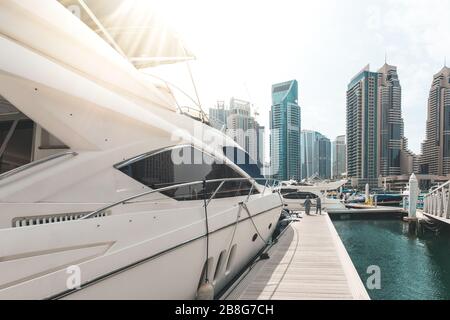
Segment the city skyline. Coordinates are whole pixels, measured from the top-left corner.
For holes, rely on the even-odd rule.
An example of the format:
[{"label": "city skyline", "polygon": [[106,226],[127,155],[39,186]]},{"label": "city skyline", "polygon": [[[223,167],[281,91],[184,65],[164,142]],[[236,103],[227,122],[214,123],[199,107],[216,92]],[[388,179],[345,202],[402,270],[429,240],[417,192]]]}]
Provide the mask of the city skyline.
[{"label": "city skyline", "polygon": [[[270,95],[268,91],[272,84],[295,78],[299,83],[299,103],[302,107],[303,128],[318,131],[329,137],[334,137],[345,133],[345,91],[349,79],[366,64],[381,66],[387,53],[387,63],[396,66],[402,83],[404,132],[409,141],[408,147],[416,153],[420,153],[422,142],[425,138],[425,122],[429,85],[433,75],[442,68],[445,56],[450,56],[450,43],[444,41],[450,25],[446,12],[450,12],[450,3],[435,1],[394,1],[390,0],[372,1],[324,1],[304,2],[280,1],[276,6],[260,3],[258,15],[252,15],[252,2],[229,1],[225,4],[215,4],[204,1],[183,2],[175,0],[169,0],[160,5],[174,27],[197,57],[191,64],[202,104],[206,110],[218,100],[227,100],[233,96],[250,101],[259,111],[258,121],[268,129],[267,114],[270,108]],[[193,23],[191,15],[198,11],[208,12]],[[192,88],[187,74],[182,76],[186,84],[183,88]],[[274,43],[283,43],[285,49],[280,52]],[[333,81],[324,81],[324,74],[332,75]],[[297,21],[295,29],[290,26],[293,20]],[[176,75],[186,68],[177,68]],[[231,18],[238,23],[227,23]],[[173,12],[174,5],[181,9]],[[195,97],[192,89],[188,92]]]}]

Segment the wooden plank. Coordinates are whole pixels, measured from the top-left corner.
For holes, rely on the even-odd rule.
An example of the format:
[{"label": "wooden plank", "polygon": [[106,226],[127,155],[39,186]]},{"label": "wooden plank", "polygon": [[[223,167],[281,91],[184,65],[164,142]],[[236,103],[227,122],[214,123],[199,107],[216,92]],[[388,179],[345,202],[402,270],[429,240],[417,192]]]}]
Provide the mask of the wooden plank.
[{"label": "wooden plank", "polygon": [[277,242],[269,251],[270,259],[260,261],[258,267],[251,271],[241,280],[243,284],[236,286],[234,294],[229,294],[228,297],[247,300],[260,299],[370,299],[328,215],[326,214],[319,216],[305,216],[298,222],[291,223]]}]

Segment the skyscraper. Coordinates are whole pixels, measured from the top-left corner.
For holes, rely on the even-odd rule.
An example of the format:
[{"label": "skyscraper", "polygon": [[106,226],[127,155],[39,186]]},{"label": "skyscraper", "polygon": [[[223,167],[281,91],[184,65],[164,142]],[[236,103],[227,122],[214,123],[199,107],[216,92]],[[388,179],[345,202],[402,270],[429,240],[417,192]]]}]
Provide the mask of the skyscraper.
[{"label": "skyscraper", "polygon": [[346,150],[345,135],[339,135],[341,136],[337,136],[335,141],[333,141],[332,150],[333,168],[332,177],[336,179],[340,179],[342,176],[342,174],[346,172]]},{"label": "skyscraper", "polygon": [[264,127],[259,125],[255,118],[251,114],[251,106],[250,102],[232,97],[230,100],[229,107],[226,106],[224,101],[218,101],[216,107],[209,109],[209,119],[212,126],[219,130],[223,131],[241,146],[250,156],[252,160],[262,165],[264,162]]},{"label": "skyscraper", "polygon": [[347,162],[348,178],[352,178],[352,185],[362,186],[368,183],[372,186],[378,186],[378,144],[377,140],[378,132],[377,123],[378,85],[378,73],[370,72],[368,64],[364,69],[359,72],[349,83],[347,93],[347,105],[346,112],[347,122],[346,126],[347,146]]},{"label": "skyscraper", "polygon": [[271,171],[274,178],[282,180],[293,179],[300,179],[301,174],[300,151],[301,113],[298,103],[298,84],[296,80],[293,80],[281,83],[272,85],[272,104],[270,114],[270,128],[271,132],[270,141]]},{"label": "skyscraper", "polygon": [[260,123],[256,122],[257,132],[257,159],[258,164],[260,167],[264,165],[265,151],[265,127],[258,124]]},{"label": "skyscraper", "polygon": [[396,66],[385,64],[376,72],[370,72],[368,65],[353,78],[348,86],[347,97],[347,176],[352,180],[352,184],[360,187],[368,183],[372,186],[378,186],[378,177],[390,177],[395,180],[397,176],[410,174],[417,171],[417,156],[408,149],[407,140],[404,136],[404,126],[401,108],[401,88]]},{"label": "skyscraper", "polygon": [[313,177],[319,177],[325,179],[331,178],[331,145],[330,140],[319,132],[308,130],[301,130],[301,165],[302,179],[307,179]]},{"label": "skyscraper", "polygon": [[445,66],[438,73],[434,75],[433,80],[429,94],[428,103],[428,108],[426,126],[426,138],[422,145],[422,154],[420,160],[420,169],[421,173],[436,175],[446,175],[450,174],[450,68]]},{"label": "skyscraper", "polygon": [[396,67],[385,63],[379,70],[378,87],[378,107],[377,114],[379,139],[378,140],[378,174],[382,176],[401,175],[401,153],[404,148],[406,152],[406,139],[404,139],[404,128],[401,107],[401,88]]},{"label": "skyscraper", "polygon": [[330,141],[327,137],[323,136],[318,140],[319,146],[319,177],[323,179],[327,179],[331,178],[331,143]]},{"label": "skyscraper", "polygon": [[227,129],[227,135],[234,139],[250,156],[256,162],[258,158],[258,144],[257,123],[251,115],[251,111],[250,102],[249,102],[232,97],[230,100],[229,114],[226,121]]},{"label": "skyscraper", "polygon": [[209,108],[209,120],[212,126],[217,129],[223,131],[226,129],[226,125],[228,116],[229,116],[229,111],[227,107],[226,109],[225,102],[223,101],[217,101],[216,107],[214,108]]},{"label": "skyscraper", "polygon": [[308,130],[302,130],[301,133],[301,179],[308,179],[314,175],[318,175],[319,168],[318,165],[318,146],[316,142],[318,139],[319,132]]}]

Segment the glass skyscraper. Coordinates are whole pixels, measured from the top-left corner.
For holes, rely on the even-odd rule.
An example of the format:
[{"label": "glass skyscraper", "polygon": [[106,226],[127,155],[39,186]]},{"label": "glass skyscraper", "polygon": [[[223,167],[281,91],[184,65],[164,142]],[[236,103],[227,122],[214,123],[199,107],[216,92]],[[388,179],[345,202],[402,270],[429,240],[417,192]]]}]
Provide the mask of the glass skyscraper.
[{"label": "glass skyscraper", "polygon": [[223,101],[217,101],[216,107],[214,108],[209,108],[209,119],[212,126],[219,130],[224,131],[226,128],[227,123],[227,119],[229,115],[229,109],[225,107],[225,102]]},{"label": "glass skyscraper", "polygon": [[302,179],[307,179],[313,177],[319,177],[323,179],[327,179],[331,178],[331,145],[330,140],[319,132],[308,130],[301,130],[301,175]]},{"label": "glass skyscraper", "polygon": [[340,135],[342,136],[337,136],[335,141],[333,141],[332,151],[333,165],[333,172],[332,174],[333,178],[338,179],[342,178],[342,173],[343,175],[346,171],[346,148],[345,135]]},{"label": "glass skyscraper", "polygon": [[319,178],[326,179],[330,179],[331,177],[331,143],[330,141],[327,137],[323,136],[318,140],[319,146]]},{"label": "glass skyscraper", "polygon": [[274,178],[282,180],[293,179],[300,180],[301,176],[300,148],[301,118],[301,111],[298,102],[298,84],[296,80],[293,80],[281,83],[272,85],[272,104],[270,114],[270,128],[271,132],[270,139],[271,174]]}]

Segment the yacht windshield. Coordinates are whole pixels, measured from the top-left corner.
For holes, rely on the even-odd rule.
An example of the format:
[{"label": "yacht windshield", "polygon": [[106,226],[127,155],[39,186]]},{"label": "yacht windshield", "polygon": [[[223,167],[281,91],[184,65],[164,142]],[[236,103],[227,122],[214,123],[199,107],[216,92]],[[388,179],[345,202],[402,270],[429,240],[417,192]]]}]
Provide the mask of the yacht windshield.
[{"label": "yacht windshield", "polygon": [[[230,178],[243,178],[240,174],[227,165],[217,161],[210,155],[190,146],[183,146],[148,155],[149,156],[117,166],[118,169],[132,178],[149,187],[155,189],[186,183],[197,181]],[[197,200],[211,197],[214,192],[221,182],[211,182],[206,184],[206,190],[203,190],[202,184],[184,186],[160,192],[177,200]],[[251,189],[253,194],[258,192],[255,188],[251,188],[251,183],[247,180],[237,180],[225,182],[215,196],[215,198],[221,198],[248,195]]]}]

